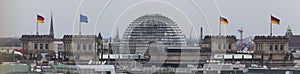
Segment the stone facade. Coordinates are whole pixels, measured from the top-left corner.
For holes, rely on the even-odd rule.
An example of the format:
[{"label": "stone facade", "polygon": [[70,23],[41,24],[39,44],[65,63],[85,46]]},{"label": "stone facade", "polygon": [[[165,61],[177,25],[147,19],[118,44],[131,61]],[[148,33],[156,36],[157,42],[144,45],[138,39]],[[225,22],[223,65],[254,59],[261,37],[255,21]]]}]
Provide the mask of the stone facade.
[{"label": "stone facade", "polygon": [[79,65],[79,62],[86,61],[84,62],[91,60],[96,60],[98,58],[97,55],[99,52],[99,47],[101,46],[102,38],[100,34],[99,34],[98,38],[96,35],[65,35],[62,40],[63,40],[64,46],[64,57],[68,59],[70,61],[74,61],[78,63]]},{"label": "stone facade", "polygon": [[50,23],[50,27],[49,34],[47,35],[39,35],[38,33],[35,35],[22,35],[22,37],[20,39],[22,43],[22,51],[26,52],[24,56],[28,58],[26,59],[41,60],[42,58],[41,53],[47,53],[47,56],[49,57],[44,57],[44,60],[48,60],[53,59],[51,60],[55,59],[52,57],[55,56],[55,52],[54,43],[55,39],[54,37],[53,22],[53,18],[51,17]]},{"label": "stone facade", "polygon": [[[94,57],[96,54],[96,45],[101,43],[98,43],[99,41],[95,41],[100,39],[100,42],[101,42],[101,38],[100,38],[95,35],[64,35],[63,39],[56,39],[51,35],[23,35],[21,39],[20,39],[22,42],[22,51],[25,51],[25,56],[29,58],[27,59],[41,59],[41,53],[48,53],[48,60],[56,58],[56,60],[59,56],[59,59],[66,60],[75,60],[77,57],[77,60],[88,60],[95,59]],[[73,56],[75,55],[76,57]]]},{"label": "stone facade", "polygon": [[[70,49],[66,51],[72,51],[75,57],[75,60],[90,60],[94,58],[92,57],[96,55],[95,52],[95,40],[96,36],[94,35],[73,35],[72,38],[71,47],[74,49]],[[72,59],[74,59],[73,57]]]},{"label": "stone facade", "polygon": [[237,40],[235,36],[205,36],[203,41],[201,45],[202,50],[203,48],[202,52],[203,51],[214,53],[236,53],[237,49]]},{"label": "stone facade", "polygon": [[293,59],[291,53],[289,51],[289,42],[287,37],[285,36],[255,36],[253,42],[254,40],[254,54],[255,58],[260,59],[260,64],[264,65],[273,66],[282,66],[280,65],[287,66],[291,66],[295,64],[293,63],[292,62]]},{"label": "stone facade", "polygon": [[49,57],[54,55],[54,36],[50,35],[22,35],[22,38],[20,39],[22,42],[22,51],[26,52],[25,53],[25,57],[27,57],[29,59],[39,59],[43,58],[39,55],[42,53],[48,53]]},{"label": "stone facade", "polygon": [[41,60],[42,58],[42,53],[47,53],[47,58],[46,56],[45,60],[58,60],[61,62],[66,62],[74,64],[74,61],[80,61],[85,60],[83,61],[92,60],[96,60],[97,58],[97,54],[99,54],[99,47],[102,46],[102,37],[100,33],[98,37],[95,35],[64,35],[62,39],[60,39],[54,38],[54,31],[52,17],[51,18],[49,34],[47,35],[37,35],[39,34],[33,35],[22,35],[22,37],[20,39],[22,43],[22,51],[26,52],[25,53],[25,57],[30,60]]},{"label": "stone facade", "polygon": [[273,53],[285,53],[289,51],[288,48],[289,44],[288,42],[288,38],[285,36],[255,36],[254,41],[254,46],[255,52],[256,52],[260,53],[258,52]]},{"label": "stone facade", "polygon": [[265,54],[266,54],[264,59],[265,60],[284,60],[286,55],[286,53],[287,55],[289,50],[288,47],[289,47],[288,38],[285,36],[255,36],[254,41],[254,49],[255,49],[254,53]]},{"label": "stone facade", "polygon": [[287,29],[286,33],[285,34],[286,38],[287,36],[289,40],[289,49],[293,51],[297,51],[298,50],[299,52],[300,48],[300,35],[293,35],[292,28],[291,30],[290,25]]}]

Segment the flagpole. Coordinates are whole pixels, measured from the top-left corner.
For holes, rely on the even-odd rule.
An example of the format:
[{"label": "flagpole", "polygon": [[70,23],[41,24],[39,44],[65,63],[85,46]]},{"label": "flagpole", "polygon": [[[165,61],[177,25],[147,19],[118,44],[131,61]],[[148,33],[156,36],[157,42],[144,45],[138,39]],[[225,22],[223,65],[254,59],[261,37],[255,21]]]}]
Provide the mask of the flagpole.
[{"label": "flagpole", "polygon": [[79,22],[79,35],[81,35],[81,22]]},{"label": "flagpole", "polygon": [[[38,36],[38,20],[36,22],[36,29],[37,33],[36,33]],[[38,17],[36,18],[38,19]]]},{"label": "flagpole", "polygon": [[219,27],[219,34],[221,37],[221,20],[220,18]]},{"label": "flagpole", "polygon": [[[272,36],[272,21],[271,19],[270,26],[270,36]],[[271,14],[271,18],[272,20],[272,16]]]},{"label": "flagpole", "polygon": [[[14,54],[15,52],[14,51],[15,51],[13,47],[12,49],[12,44],[10,44],[10,49],[14,50],[13,51],[12,52],[12,56],[13,58],[12,62],[15,63],[14,60],[15,59]],[[15,72],[15,65],[13,65],[13,72]]]},{"label": "flagpole", "polygon": [[[13,56],[12,54],[13,58],[13,61],[12,62],[16,63],[14,61],[15,57],[14,52],[15,54],[15,50],[13,48]],[[13,72],[15,72],[15,66],[13,66]]]},{"label": "flagpole", "polygon": [[79,20],[79,35],[81,35],[81,15],[80,13]]},{"label": "flagpole", "polygon": [[270,36],[272,36],[272,23],[270,23]]}]

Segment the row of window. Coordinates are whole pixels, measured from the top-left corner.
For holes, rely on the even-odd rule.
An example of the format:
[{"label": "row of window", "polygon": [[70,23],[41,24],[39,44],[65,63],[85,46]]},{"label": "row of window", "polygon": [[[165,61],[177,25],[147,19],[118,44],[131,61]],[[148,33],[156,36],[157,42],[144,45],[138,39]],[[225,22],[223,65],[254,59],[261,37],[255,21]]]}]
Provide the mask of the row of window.
[{"label": "row of window", "polygon": [[77,50],[92,50],[93,45],[89,45],[79,44],[77,46]]},{"label": "row of window", "polygon": [[[223,44],[223,49],[232,49],[232,45],[231,44],[228,45],[228,47],[226,46],[226,44]],[[218,49],[222,49],[222,44],[218,44]],[[227,48],[226,48],[227,47]]]},{"label": "row of window", "polygon": [[[269,49],[270,51],[277,50],[284,50],[284,45],[271,45],[273,44],[269,45]],[[263,44],[261,43],[257,43],[256,46],[256,50],[260,51],[261,50],[263,49]]]},{"label": "row of window", "polygon": [[59,50],[63,49],[63,44],[57,44],[57,49]]},{"label": "row of window", "polygon": [[[77,50],[91,50],[93,46],[91,45],[82,45],[78,44],[77,46]],[[34,44],[34,49],[49,49],[49,44]],[[58,49],[63,49],[63,44],[58,44],[57,50]]]},{"label": "row of window", "polygon": [[49,49],[49,44],[41,44],[37,45],[39,44],[34,44],[34,49]]},{"label": "row of window", "polygon": [[284,50],[284,45],[273,45],[275,46],[271,45],[269,47],[270,52],[271,51],[273,51],[273,49],[278,50],[278,49],[283,50]]},{"label": "row of window", "polygon": [[261,43],[257,43],[256,46],[257,51],[259,51],[263,49],[263,44]]}]

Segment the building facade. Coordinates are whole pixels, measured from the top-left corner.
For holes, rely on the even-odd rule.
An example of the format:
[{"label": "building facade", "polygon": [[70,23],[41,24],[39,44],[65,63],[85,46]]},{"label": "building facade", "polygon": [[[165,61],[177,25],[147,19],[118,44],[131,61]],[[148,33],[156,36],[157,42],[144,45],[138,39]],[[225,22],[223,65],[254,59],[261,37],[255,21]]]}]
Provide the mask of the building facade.
[{"label": "building facade", "polygon": [[287,29],[286,33],[285,34],[287,38],[288,36],[289,44],[289,49],[293,51],[299,51],[300,49],[300,35],[293,35],[292,28],[291,30],[290,25]]},{"label": "building facade", "polygon": [[49,57],[44,57],[44,59],[55,59],[51,57],[55,56],[54,42],[55,40],[54,36],[53,23],[53,19],[51,16],[50,27],[49,34],[47,35],[38,35],[40,34],[32,35],[22,35],[22,38],[21,36],[20,40],[22,43],[22,51],[26,52],[24,56],[28,58],[26,59],[34,59],[41,60],[42,58],[41,53],[47,54],[48,56]]},{"label": "building facade", "polygon": [[[37,35],[39,34],[33,35],[23,35],[20,39],[22,43],[22,48],[21,50],[25,52],[25,58],[26,56],[28,60],[37,60],[39,61],[43,59],[45,61],[57,61],[68,64],[87,64],[87,61],[92,60],[97,61],[99,52],[102,45],[102,37],[100,33],[99,32],[99,36],[93,35],[64,35],[62,39],[54,38],[54,35],[53,20],[51,16],[49,35]],[[46,53],[46,56],[42,56],[45,55]]]},{"label": "building facade", "polygon": [[[96,35],[64,35],[63,39],[62,39],[64,47],[63,53],[64,58],[66,58],[69,62],[71,61],[75,61],[71,63],[80,64],[87,64],[88,61],[92,60],[97,61],[98,56],[99,52],[100,47],[101,49],[101,42],[102,38],[101,35],[99,34],[100,36],[97,37]],[[100,44],[99,42],[100,39]]]},{"label": "building facade", "polygon": [[284,65],[288,66],[295,65],[292,62],[293,59],[292,58],[291,52],[289,52],[289,42],[287,37],[285,36],[255,36],[253,42],[254,40],[254,52],[255,58],[261,59],[260,64],[264,65],[273,66],[284,66]]},{"label": "building facade", "polygon": [[22,35],[22,38],[20,39],[22,42],[22,51],[25,51],[25,57],[28,57],[28,59],[39,59],[39,61],[42,57],[39,55],[42,53],[47,53],[49,55],[53,56],[54,54],[54,37],[50,35]]},{"label": "building facade", "polygon": [[201,45],[202,51],[204,52],[219,53],[223,54],[228,53],[236,53],[237,49],[237,40],[235,36],[205,36]]}]

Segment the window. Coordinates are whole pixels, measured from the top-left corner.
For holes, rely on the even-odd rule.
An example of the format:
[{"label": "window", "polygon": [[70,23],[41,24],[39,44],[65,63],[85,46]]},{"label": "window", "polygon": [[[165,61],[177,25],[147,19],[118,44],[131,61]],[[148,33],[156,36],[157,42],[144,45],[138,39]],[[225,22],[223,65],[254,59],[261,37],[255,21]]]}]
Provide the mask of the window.
[{"label": "window", "polygon": [[38,49],[38,44],[34,44],[34,49]]},{"label": "window", "polygon": [[255,48],[258,52],[258,45],[256,43]]},{"label": "window", "polygon": [[83,45],[83,50],[86,50],[86,45]]},{"label": "window", "polygon": [[230,43],[228,46],[228,49],[232,49],[232,47]]},{"label": "window", "polygon": [[57,49],[59,49],[59,50],[63,48],[63,45],[61,44],[56,45],[58,46]]},{"label": "window", "polygon": [[109,46],[107,45],[103,45],[103,49],[109,49]]},{"label": "window", "polygon": [[46,44],[45,45],[45,49],[49,49],[48,46],[50,45]]},{"label": "window", "polygon": [[264,49],[263,48],[263,46],[261,42],[260,44],[260,50]]},{"label": "window", "polygon": [[221,44],[218,44],[218,49],[221,49]]},{"label": "window", "polygon": [[40,44],[40,49],[43,49],[43,44]]},{"label": "window", "polygon": [[226,49],[226,44],[224,44],[223,47],[223,49]]},{"label": "window", "polygon": [[92,50],[92,45],[89,45],[89,48],[87,49]]},{"label": "window", "polygon": [[67,49],[67,45],[62,46],[65,48],[63,49]]},{"label": "window", "polygon": [[257,43],[256,46],[256,50],[261,51],[263,47],[262,48],[262,43]]},{"label": "window", "polygon": [[273,49],[273,45],[270,45],[269,48],[270,51],[274,50]]},{"label": "window", "polygon": [[102,49],[102,44],[98,44],[98,49]]},{"label": "window", "polygon": [[284,50],[284,45],[280,45],[280,50]]},{"label": "window", "polygon": [[275,45],[275,50],[278,50],[278,45]]},{"label": "window", "polygon": [[260,44],[258,42],[256,45],[256,48],[259,52],[260,50]]},{"label": "window", "polygon": [[80,50],[81,46],[80,48],[80,44],[77,45],[77,50]]}]

